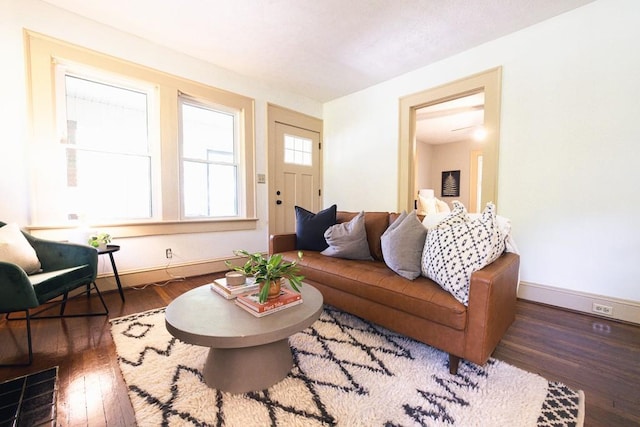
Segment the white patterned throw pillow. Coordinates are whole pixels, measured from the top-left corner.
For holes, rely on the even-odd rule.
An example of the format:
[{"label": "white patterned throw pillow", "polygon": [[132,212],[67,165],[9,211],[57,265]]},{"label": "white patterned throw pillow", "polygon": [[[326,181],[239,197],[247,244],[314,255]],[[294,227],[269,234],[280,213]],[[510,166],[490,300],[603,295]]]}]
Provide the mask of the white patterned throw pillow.
[{"label": "white patterned throw pillow", "polygon": [[[434,222],[427,219],[436,215],[426,215],[422,223],[429,231],[430,231],[436,228],[442,228],[466,222],[470,220],[466,209],[462,203],[456,200],[452,202],[454,207],[450,212],[439,218]],[[422,253],[421,264],[421,274],[426,277],[429,277],[428,272],[428,259],[425,258],[426,238]]]},{"label": "white patterned throw pillow", "polygon": [[[460,218],[468,218],[465,207],[454,203],[452,214],[456,213],[457,217],[442,223],[428,232],[422,257],[422,266],[423,274],[432,279],[464,305],[468,305],[470,277],[472,273],[483,268],[498,258],[505,251],[505,239],[496,223],[495,205],[488,203],[480,218],[459,222]],[[464,215],[459,211],[464,209]]]},{"label": "white patterned throw pillow", "polygon": [[469,216],[465,207],[461,202],[456,200],[452,202],[454,208],[450,212],[436,227],[445,227],[462,223],[470,221]]}]

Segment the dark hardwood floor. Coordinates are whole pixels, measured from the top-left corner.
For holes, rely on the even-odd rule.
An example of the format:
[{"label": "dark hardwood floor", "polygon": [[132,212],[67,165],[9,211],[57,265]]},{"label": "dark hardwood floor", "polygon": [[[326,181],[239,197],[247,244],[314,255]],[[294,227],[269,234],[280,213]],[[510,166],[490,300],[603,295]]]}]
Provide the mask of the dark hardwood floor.
[{"label": "dark hardwood floor", "polygon": [[[586,397],[586,426],[640,426],[640,326],[621,323],[519,300],[516,320],[494,353],[494,357],[549,379],[562,382],[573,388],[584,390]],[[133,426],[135,422],[126,387],[119,370],[109,326],[109,319],[102,316],[67,319],[53,319],[32,321],[34,362],[30,367],[12,368],[0,368],[0,382],[19,376],[43,370],[55,365],[59,367],[58,426]],[[150,286],[143,290],[125,289],[126,302],[122,303],[117,291],[104,294],[112,318],[165,306],[185,291],[209,282],[216,276],[211,275],[191,278],[162,287]],[[23,321],[6,322],[3,315],[0,324],[0,364],[17,360],[26,353],[25,326]],[[86,309],[88,304],[97,308],[95,297],[88,299],[83,297],[69,305],[68,311]]]}]

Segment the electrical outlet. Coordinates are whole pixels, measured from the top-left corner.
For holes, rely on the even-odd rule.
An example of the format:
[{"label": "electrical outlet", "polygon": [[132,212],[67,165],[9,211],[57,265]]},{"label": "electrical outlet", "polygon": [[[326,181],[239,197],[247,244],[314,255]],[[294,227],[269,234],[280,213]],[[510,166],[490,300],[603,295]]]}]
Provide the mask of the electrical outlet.
[{"label": "electrical outlet", "polygon": [[172,257],[172,250],[171,248],[167,248],[165,252],[166,256],[167,259],[171,259]]},{"label": "electrical outlet", "polygon": [[609,334],[611,331],[611,327],[608,325],[601,323],[593,323],[592,325],[593,331],[598,333]]},{"label": "electrical outlet", "polygon": [[596,313],[608,316],[612,316],[613,314],[613,307],[593,302],[592,307],[592,311]]}]

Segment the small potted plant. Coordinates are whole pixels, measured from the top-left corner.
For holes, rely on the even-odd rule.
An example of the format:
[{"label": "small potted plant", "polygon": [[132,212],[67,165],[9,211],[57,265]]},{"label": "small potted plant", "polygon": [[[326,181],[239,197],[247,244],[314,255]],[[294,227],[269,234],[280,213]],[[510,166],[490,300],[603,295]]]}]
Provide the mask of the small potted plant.
[{"label": "small potted plant", "polygon": [[[276,254],[266,257],[261,253],[250,253],[245,250],[234,250],[235,255],[248,258],[244,265],[240,266],[235,266],[229,261],[224,262],[230,269],[241,272],[247,276],[253,276],[256,283],[260,283],[259,300],[260,303],[264,303],[269,298],[276,298],[280,293],[280,289],[283,279],[288,279],[293,290],[299,293],[304,276],[298,274],[300,269],[297,264],[298,260],[290,262],[283,260],[282,254]],[[302,259],[303,254],[300,250],[298,253],[298,259]]]},{"label": "small potted plant", "polygon": [[106,249],[108,244],[112,241],[111,236],[107,233],[99,233],[99,234],[91,236],[88,241],[89,245],[97,249],[102,250]]}]

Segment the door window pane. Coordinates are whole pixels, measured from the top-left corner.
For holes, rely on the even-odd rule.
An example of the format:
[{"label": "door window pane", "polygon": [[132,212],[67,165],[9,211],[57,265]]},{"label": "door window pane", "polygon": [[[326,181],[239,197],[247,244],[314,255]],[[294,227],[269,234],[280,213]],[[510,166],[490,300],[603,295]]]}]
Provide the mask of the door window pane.
[{"label": "door window pane", "polygon": [[292,135],[285,134],[284,139],[284,159],[285,163],[307,166],[312,166],[312,140],[310,139]]}]

